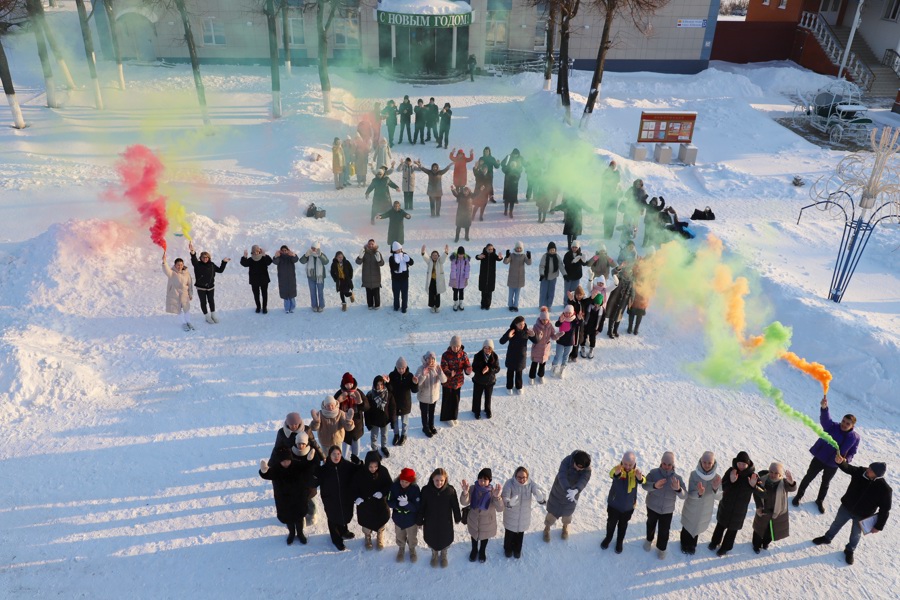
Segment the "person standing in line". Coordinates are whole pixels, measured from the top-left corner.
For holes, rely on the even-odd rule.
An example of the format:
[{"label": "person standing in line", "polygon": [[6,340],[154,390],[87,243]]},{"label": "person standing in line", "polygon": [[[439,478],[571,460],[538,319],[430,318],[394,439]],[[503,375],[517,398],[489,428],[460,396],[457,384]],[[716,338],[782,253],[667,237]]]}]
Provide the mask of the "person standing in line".
[{"label": "person standing in line", "polygon": [[465,241],[469,241],[469,236],[473,213],[473,205],[474,201],[472,192],[469,187],[465,187],[452,189],[451,193],[457,200],[456,225],[456,229],[454,242],[458,244],[461,231],[464,231],[464,237]]},{"label": "person standing in line", "polygon": [[404,210],[413,210],[413,198],[415,190],[415,173],[417,167],[409,156],[401,163],[398,169],[401,179],[401,188],[404,198]]},{"label": "person standing in line", "polygon": [[[586,322],[583,328],[583,334],[581,340],[581,357],[591,359],[594,357],[594,350],[596,346],[596,337],[598,332],[602,327],[603,314],[606,295],[605,279],[601,276],[594,283],[589,298],[587,297]],[[588,349],[586,342],[590,344]]]},{"label": "person standing in line", "polygon": [[492,418],[491,404],[493,389],[496,382],[496,376],[500,369],[498,356],[494,350],[494,342],[490,339],[486,339],[483,344],[482,350],[475,355],[472,362],[473,388],[472,411],[477,421],[481,418],[482,396],[484,400],[484,410],[486,418]]},{"label": "person standing in line", "polygon": [[[397,125],[398,110],[393,99],[389,99],[385,107],[381,112],[381,118],[384,119],[388,134],[389,147],[394,147],[394,135]],[[402,128],[401,130],[401,138],[402,136]]]},{"label": "person standing in line", "polygon": [[338,551],[346,550],[344,541],[356,537],[347,526],[352,520],[354,500],[351,492],[352,480],[357,470],[356,466],[343,458],[340,448],[336,445],[329,447],[327,458],[320,466],[317,471],[317,478],[323,504],[327,518],[330,537],[333,544]]},{"label": "person standing in line", "polygon": [[638,335],[640,325],[649,305],[649,296],[646,284],[646,278],[642,272],[643,258],[638,258],[633,270],[633,278],[635,282],[635,291],[632,301],[628,307],[628,326],[627,333]]},{"label": "person standing in line", "polygon": [[324,283],[326,275],[328,272],[328,258],[320,249],[320,243],[316,240],[302,257],[298,258],[300,263],[306,265],[306,273],[310,295],[312,311],[320,313],[324,311]]},{"label": "person standing in line", "polygon": [[583,269],[588,260],[582,255],[581,244],[578,240],[573,240],[568,250],[563,258],[564,300],[572,292],[581,284],[581,280],[583,276]]},{"label": "person standing in line", "polygon": [[524,249],[524,243],[518,240],[515,245],[512,253],[507,249],[503,263],[509,265],[508,278],[507,284],[508,288],[508,307],[511,312],[518,312],[521,291],[524,286],[526,281],[525,272],[525,265],[532,265],[531,252]]},{"label": "person standing in line", "polygon": [[311,413],[312,420],[309,428],[317,434],[320,447],[325,448],[333,446],[339,447],[344,441],[346,433],[353,430],[355,426],[353,408],[346,413],[341,409],[337,400],[329,396],[321,403],[320,412],[312,408]]},{"label": "person standing in line", "polygon": [[518,149],[513,149],[510,155],[504,158],[501,164],[501,169],[505,176],[504,181],[503,197],[504,203],[504,215],[513,218],[513,211],[518,201],[518,193],[519,181],[524,167],[521,156]]},{"label": "person standing in line", "polygon": [[391,510],[391,517],[395,526],[396,543],[399,547],[396,562],[404,562],[405,547],[409,544],[409,556],[411,564],[417,562],[418,527],[416,523],[421,501],[421,492],[419,487],[416,483],[416,472],[410,468],[403,468],[398,477],[392,484],[387,497],[387,503]]},{"label": "person standing in line", "polygon": [[267,299],[268,295],[267,291],[270,280],[267,267],[272,264],[272,260],[259,245],[252,245],[250,257],[245,249],[243,256],[240,261],[241,266],[248,268],[249,282],[251,286],[256,306],[256,313],[260,313],[267,314]]},{"label": "person standing in line", "polygon": [[483,150],[483,156],[479,159],[486,170],[485,181],[489,186],[489,201],[492,203],[496,203],[494,196],[494,188],[493,183],[494,169],[501,169],[501,163],[492,155],[491,147],[485,147]]},{"label": "person standing in line", "polygon": [[400,202],[395,200],[391,209],[375,216],[377,220],[387,219],[389,224],[387,237],[388,241],[388,246],[391,246],[395,241],[401,244],[405,243],[404,226],[404,221],[411,218],[411,215],[400,207]]},{"label": "person standing in line", "polygon": [[333,396],[339,403],[339,408],[343,411],[352,419],[354,427],[347,431],[347,435],[343,441],[342,450],[345,456],[349,450],[351,454],[350,461],[358,466],[361,462],[359,458],[360,450],[360,440],[364,433],[364,415],[369,409],[367,398],[358,387],[358,383],[351,373],[345,372],[342,377],[340,388]]},{"label": "person standing in line", "polygon": [[456,311],[464,310],[464,293],[469,279],[471,259],[465,252],[464,247],[460,246],[455,254],[450,256],[451,267],[450,270],[450,286],[453,292],[453,299],[454,301],[453,310]]},{"label": "person standing in line", "polygon": [[798,487],[793,478],[790,471],[786,471],[782,463],[772,462],[768,471],[764,471],[759,474],[759,480],[754,491],[754,499],[757,507],[752,526],[753,532],[752,543],[755,554],[759,554],[762,549],[768,549],[770,542],[787,538],[789,534],[789,509],[787,495]]},{"label": "person standing in line", "polygon": [[556,282],[560,273],[560,262],[555,242],[548,242],[547,251],[542,257],[539,264],[539,279],[540,285],[539,304],[546,307],[551,310],[555,299]]},{"label": "person standing in line", "polygon": [[428,177],[427,196],[428,194],[432,218],[440,216],[441,201],[442,195],[442,176],[449,170],[452,163],[448,165],[442,170],[437,163],[433,163],[430,169],[424,169],[419,161],[416,161],[417,169],[425,173]]},{"label": "person standing in line", "polygon": [[185,267],[183,259],[177,258],[171,268],[167,264],[165,249],[162,258],[162,265],[163,271],[167,278],[166,301],[166,312],[180,316],[183,330],[187,332],[195,329],[190,321],[190,305],[193,295],[193,280],[191,275]]},{"label": "person standing in line", "polygon": [[580,320],[576,313],[573,304],[567,304],[555,324],[557,329],[555,354],[552,363],[551,368],[555,370],[558,366],[557,376],[561,379],[563,379],[568,357],[575,343],[577,333],[581,326]]},{"label": "person standing in line", "polygon": [[[415,117],[415,129],[412,143],[414,144],[418,142],[422,145],[425,145],[426,123],[428,118],[427,115],[427,110],[423,105],[423,101],[421,98],[417,100],[417,105],[413,110]],[[428,141],[430,141],[430,134]]]},{"label": "person standing in line", "polygon": [[733,547],[737,533],[743,526],[750,500],[758,481],[758,476],[747,452],[741,450],[732,462],[732,466],[725,472],[722,481],[723,496],[718,505],[717,512],[717,524],[708,548],[713,551],[717,551],[717,556],[724,557]]},{"label": "person standing in line", "polygon": [[422,364],[416,372],[415,377],[418,382],[417,398],[419,402],[423,432],[429,439],[439,432],[434,425],[435,406],[440,394],[441,386],[449,380],[438,363],[434,352],[429,351],[422,357]]},{"label": "person standing in line", "polygon": [[379,551],[385,547],[384,533],[386,524],[390,519],[390,510],[387,504],[387,498],[392,482],[387,468],[382,465],[382,458],[378,451],[372,450],[366,454],[363,468],[358,468],[352,479],[350,496],[355,498],[358,522],[363,531],[365,548],[370,551],[373,547],[373,532],[376,538],[375,545]]},{"label": "person standing in line", "polygon": [[550,357],[550,346],[554,339],[556,334],[555,328],[550,319],[549,307],[545,306],[541,306],[539,316],[532,329],[534,334],[534,339],[531,354],[532,361],[529,373],[529,381],[531,385],[535,384],[537,378],[537,383],[543,384],[546,364]]},{"label": "person standing in line", "polygon": [[547,504],[547,512],[543,534],[543,540],[549,543],[551,528],[558,519],[562,519],[562,540],[568,539],[569,533],[569,527],[580,496],[591,477],[591,458],[587,453],[581,450],[576,450],[570,455],[563,459],[560,465],[558,473],[552,486]]},{"label": "person standing in line", "polygon": [[297,289],[295,264],[299,261],[299,257],[284,244],[275,253],[272,259],[273,264],[276,264],[279,289],[279,294],[284,303],[284,308],[286,313],[293,313],[296,306]]},{"label": "person standing in line", "polygon": [[447,149],[449,138],[449,133],[451,125],[452,112],[450,103],[445,103],[438,116],[439,122],[439,129],[437,137],[437,147],[440,148],[443,144],[443,148]]},{"label": "person standing in line", "polygon": [[370,140],[365,137],[358,132],[353,144],[354,154],[354,167],[358,186],[361,187],[365,185],[366,181],[366,173],[369,153],[371,149]]},{"label": "person standing in line", "polygon": [[636,465],[636,454],[632,451],[628,451],[623,456],[619,464],[614,467],[609,473],[612,481],[607,501],[607,515],[606,534],[601,543],[601,549],[607,550],[615,533],[616,535],[615,552],[621,555],[628,524],[637,504],[637,486],[645,484],[646,480],[640,469]]},{"label": "person standing in line", "polygon": [[439,109],[435,102],[435,98],[431,97],[428,104],[425,106],[427,139],[424,141],[431,141],[433,135],[436,141],[439,139],[438,127],[439,115]]},{"label": "person standing in line", "polygon": [[522,395],[523,380],[522,375],[526,365],[527,358],[528,341],[537,342],[536,334],[527,328],[525,318],[521,316],[516,316],[507,330],[500,338],[500,344],[509,344],[505,360],[505,366],[507,370],[506,387],[509,395],[513,394],[514,385],[516,394]]},{"label": "person standing in line", "polygon": [[413,112],[413,108],[408,95],[405,95],[399,107],[400,127],[400,133],[397,143],[402,144],[403,133],[406,132],[408,143],[413,144],[413,139],[410,129],[411,119]]},{"label": "person standing in line", "polygon": [[395,163],[387,139],[382,137],[378,143],[373,149],[373,166],[376,172],[379,169],[385,169],[386,173],[390,169],[392,173]]},{"label": "person standing in line", "polygon": [[[440,311],[440,300],[441,296],[446,290],[446,282],[444,276],[443,264],[446,260],[449,253],[449,246],[445,245],[443,257],[437,249],[432,251],[429,258],[425,260],[426,272],[426,281],[425,288],[428,295],[428,305],[432,312],[436,313]],[[421,251],[421,256],[425,259],[426,246],[423,244]]]},{"label": "person standing in line", "polygon": [[659,559],[666,558],[670,527],[677,499],[684,499],[686,495],[685,486],[682,477],[675,472],[675,456],[673,452],[668,451],[663,454],[659,468],[651,470],[642,486],[647,493],[647,533],[643,548],[649,552],[652,548],[655,535],[657,539],[656,544]]},{"label": "person standing in line", "polygon": [[381,375],[377,375],[373,380],[372,388],[366,395],[368,408],[365,413],[365,424],[371,433],[370,442],[372,450],[379,452],[387,459],[391,456],[387,446],[387,429],[396,422],[396,406],[395,399],[385,383],[385,378]]},{"label": "person standing in line", "polygon": [[884,479],[887,468],[884,462],[872,462],[869,467],[853,466],[838,452],[834,457],[839,469],[851,476],[851,481],[841,501],[840,507],[831,526],[826,534],[812,540],[815,545],[829,544],[848,521],[852,521],[850,539],[844,550],[845,562],[851,566],[854,562],[854,553],[862,535],[864,522],[870,534],[877,534],[884,529],[890,513],[892,501],[892,489]]},{"label": "person standing in line", "polygon": [[586,336],[586,323],[590,307],[591,300],[586,295],[580,284],[573,292],[569,294],[567,300],[570,305],[572,305],[575,311],[577,326],[574,327],[573,344],[572,349],[568,358],[569,362],[577,362],[579,348],[585,344]]},{"label": "person standing in line", "polygon": [[504,553],[507,558],[513,557],[517,559],[521,558],[524,533],[530,527],[531,517],[532,499],[542,506],[546,506],[546,496],[543,490],[531,480],[528,470],[523,466],[519,466],[512,477],[504,484],[501,494],[503,505],[503,522],[505,531],[504,540]]},{"label": "person standing in line", "polygon": [[471,148],[467,159],[463,150],[454,148],[449,154],[449,158],[453,167],[453,180],[452,189],[461,189],[467,185],[467,164],[474,160],[474,152]]},{"label": "person standing in line", "polygon": [[[792,502],[795,507],[799,506],[801,500],[806,490],[819,473],[822,472],[822,479],[815,503],[820,513],[824,514],[824,500],[828,492],[831,481],[839,466],[834,457],[834,448],[822,438],[818,438],[810,450],[813,457],[807,470],[799,485],[797,492]],[[858,449],[860,438],[859,434],[855,431],[856,417],[851,414],[845,414],[839,423],[835,423],[830,417],[827,396],[823,396],[820,405],[820,423],[824,431],[830,435],[838,444],[840,454],[850,464]]]},{"label": "person standing in line", "polygon": [[618,328],[627,307],[631,305],[635,294],[635,290],[631,274],[626,268],[621,268],[618,277],[618,284],[609,295],[606,304],[605,316],[608,320],[607,331],[607,337],[614,339],[619,337]]},{"label": "person standing in line", "polygon": [[474,192],[472,196],[472,208],[471,221],[474,221],[477,214],[479,222],[484,220],[484,212],[488,203],[492,187],[492,183],[487,180],[488,176],[488,170],[484,165],[482,159],[478,159],[472,170],[475,181]]},{"label": "person standing in line", "polygon": [[504,259],[495,251],[493,244],[488,243],[484,248],[481,254],[475,256],[476,260],[481,262],[478,287],[481,294],[481,300],[480,305],[482,310],[489,310],[491,305],[492,295],[495,289],[496,281],[496,265]]},{"label": "person standing in line", "polygon": [[381,269],[384,265],[384,259],[374,239],[370,239],[364,247],[356,259],[356,265],[362,265],[361,275],[362,285],[366,291],[367,305],[370,310],[377,310],[380,306],[381,273]]},{"label": "person standing in line", "polygon": [[261,459],[259,469],[259,477],[272,482],[277,517],[279,521],[286,525],[289,533],[286,541],[287,545],[292,545],[295,539],[299,539],[300,543],[305,545],[308,541],[303,529],[308,510],[309,487],[316,453],[308,444],[308,434],[302,433],[297,437],[296,454],[289,448],[280,448],[275,451],[275,460],[268,461]]},{"label": "person standing in line", "polygon": [[342,143],[339,137],[335,137],[333,142],[332,169],[334,179],[335,189],[339,190],[343,189],[343,175],[346,159]]},{"label": "person standing in line", "polygon": [[467,522],[468,531],[471,537],[472,547],[469,557],[470,562],[477,560],[482,563],[486,562],[486,547],[489,540],[497,534],[497,513],[503,512],[503,504],[500,498],[502,487],[498,484],[492,488],[492,471],[488,468],[484,468],[479,471],[476,483],[470,486],[466,480],[462,479],[462,490],[460,494],[460,504],[469,506],[469,512]]},{"label": "person standing in line", "polygon": [[341,188],[343,188],[351,185],[351,168],[354,163],[355,144],[354,139],[350,134],[348,134],[342,144],[342,150],[344,159],[343,164],[343,168],[341,182]]},{"label": "person standing in line", "polygon": [[461,388],[465,381],[465,376],[472,375],[472,368],[468,357],[458,335],[454,335],[451,339],[449,347],[442,355],[440,363],[441,369],[446,377],[442,390],[442,401],[440,417],[441,422],[449,422],[451,426],[457,425]]},{"label": "person standing in line", "polygon": [[682,525],[680,540],[682,553],[689,555],[695,554],[700,534],[707,530],[711,521],[715,502],[722,498],[722,478],[717,473],[717,463],[713,452],[707,450],[701,457],[696,468],[689,476],[688,488],[681,517]]},{"label": "person standing in line", "polygon": [[394,242],[391,247],[392,253],[389,259],[389,268],[391,273],[393,300],[393,308],[395,312],[398,310],[405,314],[407,311],[408,289],[409,281],[409,267],[414,264],[413,259],[403,251],[402,245],[398,242]]},{"label": "person standing in line", "polygon": [[433,552],[430,563],[433,568],[438,566],[439,562],[442,568],[446,568],[448,564],[448,547],[453,544],[454,534],[454,523],[461,523],[461,513],[455,489],[450,484],[447,472],[442,468],[438,468],[432,473],[427,485],[422,489],[420,507],[416,523],[423,527],[423,537],[425,542]]},{"label": "person standing in line", "polygon": [[396,410],[392,426],[395,433],[392,442],[393,446],[402,446],[406,440],[408,428],[408,418],[411,411],[411,403],[412,393],[418,392],[418,378],[409,371],[406,359],[401,356],[396,362],[394,370],[385,378],[389,389],[394,399]]},{"label": "person standing in line", "polygon": [[224,271],[231,258],[224,258],[218,267],[212,262],[210,252],[202,251],[198,260],[194,249],[193,242],[189,241],[189,248],[192,264],[194,268],[194,281],[203,314],[207,323],[214,324],[219,322],[216,312],[214,295],[215,275]]},{"label": "person standing in line", "polygon": [[567,244],[570,248],[573,242],[583,233],[583,206],[580,200],[564,194],[562,202],[548,211],[555,212],[562,211],[564,215],[563,235],[567,237]]},{"label": "person standing in line", "polygon": [[337,251],[330,267],[330,274],[335,283],[336,287],[341,303],[341,307],[344,312],[348,309],[346,301],[348,297],[352,303],[355,302],[352,265],[345,258],[343,252]]},{"label": "person standing in line", "polygon": [[390,210],[392,203],[390,193],[390,187],[399,191],[399,187],[387,177],[387,172],[385,168],[379,167],[374,178],[366,190],[365,197],[368,200],[370,193],[373,197],[372,202],[370,224],[374,224],[375,219],[377,215]]},{"label": "person standing in line", "polygon": [[605,244],[601,243],[595,252],[594,256],[587,260],[587,264],[590,269],[591,279],[591,285],[593,285],[594,280],[602,276],[606,282],[609,280],[611,275],[611,270],[617,268],[617,263],[609,256]]}]

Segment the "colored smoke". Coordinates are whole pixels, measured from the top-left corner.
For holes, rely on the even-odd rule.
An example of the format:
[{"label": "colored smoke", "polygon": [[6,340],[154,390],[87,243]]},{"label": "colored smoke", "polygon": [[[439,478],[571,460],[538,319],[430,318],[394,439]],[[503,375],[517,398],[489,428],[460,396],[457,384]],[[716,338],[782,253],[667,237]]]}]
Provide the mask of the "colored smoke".
[{"label": "colored smoke", "polygon": [[142,145],[131,145],[121,155],[121,159],[116,166],[124,188],[122,195],[133,205],[139,214],[142,225],[148,225],[152,242],[165,250],[167,247],[165,237],[168,226],[166,211],[166,198],[158,192],[159,181],[164,168],[161,160],[148,148]]},{"label": "colored smoke", "polygon": [[832,374],[828,371],[826,367],[820,363],[810,362],[787,350],[781,357],[785,360],[792,366],[808,374],[815,379],[820,382],[823,388],[823,393],[827,395],[832,378]]}]

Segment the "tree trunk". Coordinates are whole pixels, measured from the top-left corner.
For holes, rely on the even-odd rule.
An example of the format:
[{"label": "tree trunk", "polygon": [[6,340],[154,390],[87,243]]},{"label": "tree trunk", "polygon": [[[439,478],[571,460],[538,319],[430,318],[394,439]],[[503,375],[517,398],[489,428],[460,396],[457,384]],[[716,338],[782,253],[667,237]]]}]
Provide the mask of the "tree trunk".
[{"label": "tree trunk", "polygon": [[292,69],[290,43],[290,26],[288,6],[286,1],[282,0],[281,6],[282,18],[282,32],[284,56],[284,64],[286,77],[289,78],[292,76]]},{"label": "tree trunk", "polygon": [[58,0],[49,0],[49,6],[52,8],[57,8],[58,6]]},{"label": "tree trunk", "polygon": [[274,0],[266,0],[266,11],[270,59],[271,86],[272,88],[272,112],[273,118],[280,118],[282,114],[279,65],[275,7]]},{"label": "tree trunk", "polygon": [[568,124],[571,124],[571,104],[569,91],[568,54],[570,32],[569,27],[570,20],[568,15],[564,13],[561,17],[560,32],[560,51],[557,82],[557,92],[560,96],[562,104],[565,110],[565,119]]},{"label": "tree trunk", "polygon": [[69,70],[63,54],[47,22],[41,0],[27,0],[28,8],[29,12],[41,28],[48,44],[56,60],[66,82],[67,87],[73,90],[77,88]]},{"label": "tree trunk", "polygon": [[96,61],[92,37],[85,7],[84,0],[75,0],[83,38],[86,59],[88,64],[95,100],[95,105],[98,110],[103,110],[104,105],[96,68]]},{"label": "tree trunk", "polygon": [[109,24],[110,34],[117,66],[118,81],[120,90],[124,91],[126,89],[122,59],[121,49],[119,43],[116,18],[114,13],[113,0],[105,0],[104,5],[107,18]]},{"label": "tree trunk", "polygon": [[19,106],[17,99],[6,54],[2,42],[2,38],[0,38],[0,82],[6,95],[12,114],[14,122],[14,127],[18,129],[24,129],[26,125]]},{"label": "tree trunk", "polygon": [[325,0],[317,0],[317,17],[318,57],[318,71],[323,98],[324,114],[330,114],[332,110],[331,95],[331,87],[328,69],[328,59],[327,54],[328,50],[327,35],[335,10],[334,4],[327,22],[324,17],[325,7],[330,3]]},{"label": "tree trunk", "polygon": [[615,16],[617,0],[607,0],[603,31],[600,44],[598,50],[598,54],[589,92],[580,126],[582,130],[586,129],[596,103],[600,94],[606,56],[611,45],[610,40],[610,34],[612,22]]},{"label": "tree trunk", "polygon": [[189,52],[196,91],[204,125],[208,126],[211,125],[204,88],[201,75],[199,61],[197,54],[196,47],[188,14],[183,0],[175,0],[175,4],[179,12],[182,19],[185,38]]},{"label": "tree trunk", "polygon": [[544,91],[551,91],[554,58],[555,38],[559,8],[557,0],[552,0],[550,10],[547,33],[547,55],[544,76]]},{"label": "tree trunk", "polygon": [[50,108],[58,108],[59,104],[56,92],[55,81],[47,49],[47,45],[44,36],[44,29],[39,25],[39,21],[34,9],[34,0],[27,0],[26,4],[26,8],[31,19],[32,30],[35,36],[39,56],[45,81],[45,87],[47,99],[47,106]]}]

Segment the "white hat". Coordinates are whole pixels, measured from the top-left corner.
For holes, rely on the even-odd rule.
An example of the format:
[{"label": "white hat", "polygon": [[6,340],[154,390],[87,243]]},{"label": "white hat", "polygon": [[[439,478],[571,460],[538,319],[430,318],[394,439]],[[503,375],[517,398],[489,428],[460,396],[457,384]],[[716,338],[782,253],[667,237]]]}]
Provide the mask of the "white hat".
[{"label": "white hat", "polygon": [[391,247],[392,248],[392,252],[397,252],[402,250],[402,246],[399,242],[395,241],[394,241]]},{"label": "white hat", "polygon": [[311,247],[316,250],[320,249],[320,242],[318,241],[314,241]]},{"label": "white hat", "polygon": [[302,444],[308,444],[309,438],[308,434],[304,432],[299,432],[296,437],[295,444],[298,446]]},{"label": "white hat", "polygon": [[483,344],[483,348],[488,348],[494,349],[494,344],[492,340],[493,339],[486,339]]}]

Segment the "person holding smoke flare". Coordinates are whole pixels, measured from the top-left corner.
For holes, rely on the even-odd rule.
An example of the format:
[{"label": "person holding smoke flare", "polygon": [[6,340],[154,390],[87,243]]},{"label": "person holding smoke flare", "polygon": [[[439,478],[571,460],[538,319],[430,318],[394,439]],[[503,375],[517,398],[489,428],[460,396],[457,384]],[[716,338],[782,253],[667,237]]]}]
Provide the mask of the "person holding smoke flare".
[{"label": "person holding smoke flare", "polygon": [[166,260],[166,251],[164,250],[162,261],[163,271],[168,280],[166,294],[166,312],[180,315],[184,331],[190,331],[195,329],[190,322],[189,310],[193,294],[193,282],[190,274],[185,267],[183,259],[177,258],[174,262],[173,267],[169,267]]}]

